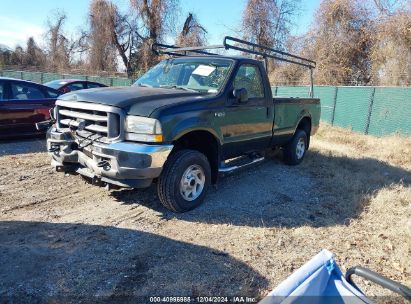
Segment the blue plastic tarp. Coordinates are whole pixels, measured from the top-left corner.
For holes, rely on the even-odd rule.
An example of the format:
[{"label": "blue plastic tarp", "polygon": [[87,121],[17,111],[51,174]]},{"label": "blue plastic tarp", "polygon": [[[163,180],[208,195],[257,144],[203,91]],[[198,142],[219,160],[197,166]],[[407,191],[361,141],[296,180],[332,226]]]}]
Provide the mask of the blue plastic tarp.
[{"label": "blue plastic tarp", "polygon": [[264,298],[260,303],[263,304],[275,304],[279,303],[286,304],[291,303],[295,304],[299,303],[342,304],[351,303],[355,304],[372,303],[361,292],[346,281],[341,271],[335,262],[333,254],[329,251],[324,249],[290,276]]}]

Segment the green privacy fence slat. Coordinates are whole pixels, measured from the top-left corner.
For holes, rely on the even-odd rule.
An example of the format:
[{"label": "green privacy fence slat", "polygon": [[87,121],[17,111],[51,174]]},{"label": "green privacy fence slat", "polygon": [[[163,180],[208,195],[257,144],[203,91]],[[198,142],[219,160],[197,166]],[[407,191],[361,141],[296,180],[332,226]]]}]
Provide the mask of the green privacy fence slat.
[{"label": "green privacy fence slat", "polygon": [[352,128],[352,130],[358,132],[365,133],[369,108],[370,101],[372,93],[375,88],[369,87],[339,87],[337,97],[335,112],[334,125],[346,128]]},{"label": "green privacy fence slat", "polygon": [[381,136],[394,133],[398,133],[404,135],[411,135],[411,88],[376,88],[370,122],[369,129],[369,134],[377,136]]},{"label": "green privacy fence slat", "polygon": [[88,79],[90,81],[98,82],[106,85],[109,86],[111,85],[111,78],[107,77],[91,76],[89,76]]},{"label": "green privacy fence slat", "polygon": [[22,79],[25,80],[41,83],[42,81],[42,73],[32,72],[22,72]]},{"label": "green privacy fence slat", "polygon": [[3,77],[7,77],[21,79],[22,77],[22,73],[24,72],[12,71],[3,71],[2,74]]},{"label": "green privacy fence slat", "polygon": [[55,80],[62,79],[63,79],[63,76],[61,74],[53,73],[43,73],[43,83],[44,83]]},{"label": "green privacy fence slat", "polygon": [[[314,88],[314,96],[321,99],[321,110],[322,112],[321,119],[329,123],[332,123],[332,116],[333,112],[335,95],[336,87],[326,86],[319,86]],[[272,87],[272,91],[274,96],[291,97],[309,97],[310,88],[307,86],[297,86],[289,87],[280,86],[276,87]]]},{"label": "green privacy fence slat", "polygon": [[113,78],[113,82],[112,85],[115,86],[130,86],[134,81],[130,79],[122,78]]},{"label": "green privacy fence slat", "polygon": [[[321,102],[321,120],[345,128],[350,128],[357,132],[370,134],[376,136],[382,136],[397,133],[406,136],[411,136],[411,87],[350,87],[314,86],[314,96],[320,98]],[[305,86],[289,87],[280,86],[271,88],[274,96],[296,97],[307,97],[309,92],[309,87]]]},{"label": "green privacy fence slat", "polygon": [[335,87],[315,87],[314,90],[314,95],[316,98],[320,98],[321,104],[321,119],[331,124],[332,124],[333,109],[334,109],[335,96],[337,88]]},{"label": "green privacy fence slat", "polygon": [[64,79],[72,79],[87,80],[88,76],[75,74],[64,74],[62,75]]},{"label": "green privacy fence slat", "polygon": [[309,88],[305,86],[299,86],[287,87],[279,86],[278,88],[277,86],[277,91],[276,96],[285,97],[309,97]]},{"label": "green privacy fence slat", "polygon": [[53,80],[64,79],[76,79],[93,81],[97,82],[102,83],[109,86],[129,86],[135,81],[127,78],[113,77],[90,76],[75,74],[62,74],[56,73],[36,72],[14,71],[5,70],[0,72],[0,76],[4,77],[8,77],[32,81],[39,83],[45,83]]}]

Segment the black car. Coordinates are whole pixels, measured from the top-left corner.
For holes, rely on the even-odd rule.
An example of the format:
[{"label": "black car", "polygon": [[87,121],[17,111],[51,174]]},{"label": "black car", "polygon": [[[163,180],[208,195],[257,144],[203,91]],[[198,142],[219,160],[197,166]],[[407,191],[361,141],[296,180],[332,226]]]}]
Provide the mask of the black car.
[{"label": "black car", "polygon": [[103,87],[107,87],[106,85],[96,82],[82,80],[74,79],[62,79],[58,80],[54,80],[46,83],[44,83],[44,85],[57,90],[61,93],[64,94],[69,92],[74,91],[85,89],[98,88]]},{"label": "black car", "polygon": [[60,94],[57,90],[33,82],[10,78],[0,77],[0,138],[9,138],[19,136],[26,136],[40,133],[36,129],[35,124],[42,121],[50,119],[49,110],[54,107],[55,101]]}]

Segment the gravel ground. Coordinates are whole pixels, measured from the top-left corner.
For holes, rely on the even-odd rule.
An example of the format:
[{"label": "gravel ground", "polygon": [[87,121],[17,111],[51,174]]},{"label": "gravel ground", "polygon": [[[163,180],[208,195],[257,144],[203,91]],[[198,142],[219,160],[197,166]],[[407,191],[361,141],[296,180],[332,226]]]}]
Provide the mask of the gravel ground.
[{"label": "gravel ground", "polygon": [[[327,176],[321,165],[332,158],[337,165],[342,163],[341,157],[331,155],[330,151],[342,148],[320,137],[313,139],[313,148],[302,165],[294,167],[283,166],[280,155],[273,156],[260,165],[222,178],[217,187],[211,188],[205,203],[200,208],[184,214],[175,214],[162,207],[156,195],[155,186],[145,190],[107,190],[87,184],[80,177],[54,172],[44,151],[46,143],[42,139],[0,143],[0,299],[21,299],[49,302],[132,301],[141,296],[188,296],[245,295],[260,298],[323,248],[327,248],[337,254],[337,261],[343,270],[356,265],[370,267],[404,283],[410,283],[410,230],[405,230],[401,244],[395,245],[391,253],[383,248],[390,239],[388,226],[397,231],[396,224],[380,216],[369,218],[370,202],[364,203],[370,189],[365,190],[360,197],[344,197],[331,185],[335,176]],[[372,192],[375,197],[389,185],[403,197],[404,210],[399,216],[398,224],[409,228],[409,183],[410,171],[406,168],[387,164],[383,166],[385,183],[374,185]],[[358,153],[353,145],[343,158],[350,161],[345,167],[354,172],[362,168],[364,160],[346,158],[349,153]],[[364,290],[371,296],[389,295],[380,289],[364,284]],[[372,228],[371,221],[377,221],[378,225]]]}]

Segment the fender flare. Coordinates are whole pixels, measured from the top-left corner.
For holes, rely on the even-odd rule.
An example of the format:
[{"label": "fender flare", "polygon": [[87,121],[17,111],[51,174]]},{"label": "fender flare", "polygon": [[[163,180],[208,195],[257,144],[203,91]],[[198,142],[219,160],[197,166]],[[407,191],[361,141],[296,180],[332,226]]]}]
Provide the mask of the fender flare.
[{"label": "fender flare", "polygon": [[219,146],[222,146],[221,135],[216,130],[210,127],[210,122],[196,118],[189,118],[179,122],[173,129],[170,134],[172,141],[176,141],[185,135],[192,132],[199,131],[204,131],[210,133],[215,139]]}]

